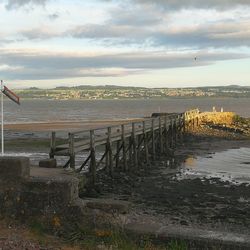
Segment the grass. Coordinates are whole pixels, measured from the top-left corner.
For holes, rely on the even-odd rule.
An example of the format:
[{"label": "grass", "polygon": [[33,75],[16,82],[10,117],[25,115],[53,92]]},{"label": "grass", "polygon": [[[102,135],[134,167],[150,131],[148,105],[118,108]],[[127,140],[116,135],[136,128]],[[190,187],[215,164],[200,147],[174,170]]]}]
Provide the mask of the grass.
[{"label": "grass", "polygon": [[79,228],[78,230],[73,232],[66,237],[66,242],[72,244],[80,246],[81,249],[91,250],[94,249],[106,249],[129,250],[188,250],[187,246],[184,242],[172,241],[164,245],[162,244],[155,244],[149,237],[145,236],[137,237],[129,235],[122,231],[112,230],[86,230],[86,228]]}]

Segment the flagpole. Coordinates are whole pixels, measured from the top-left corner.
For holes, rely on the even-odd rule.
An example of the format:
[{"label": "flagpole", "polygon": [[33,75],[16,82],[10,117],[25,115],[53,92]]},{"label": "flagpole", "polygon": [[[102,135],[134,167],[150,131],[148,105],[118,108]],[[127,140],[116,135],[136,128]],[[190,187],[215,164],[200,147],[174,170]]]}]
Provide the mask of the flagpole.
[{"label": "flagpole", "polygon": [[1,149],[2,153],[1,151],[2,156],[4,156],[4,124],[3,113],[4,115],[3,108],[3,91],[2,93],[3,89],[3,82],[1,79]]}]

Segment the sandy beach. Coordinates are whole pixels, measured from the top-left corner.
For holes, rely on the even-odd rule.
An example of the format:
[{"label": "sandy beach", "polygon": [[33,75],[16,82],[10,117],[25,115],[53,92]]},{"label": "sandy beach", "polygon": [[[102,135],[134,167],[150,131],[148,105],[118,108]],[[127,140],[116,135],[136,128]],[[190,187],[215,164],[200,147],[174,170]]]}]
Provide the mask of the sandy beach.
[{"label": "sandy beach", "polygon": [[79,121],[63,121],[47,122],[25,123],[17,123],[7,124],[5,125],[5,129],[9,131],[17,131],[22,132],[26,131],[31,132],[40,132],[61,131],[71,131],[82,130],[93,129],[110,126],[116,125],[124,123],[128,123],[134,121],[139,121],[142,119],[140,118],[136,119],[123,119],[109,120],[111,119],[103,120]]}]

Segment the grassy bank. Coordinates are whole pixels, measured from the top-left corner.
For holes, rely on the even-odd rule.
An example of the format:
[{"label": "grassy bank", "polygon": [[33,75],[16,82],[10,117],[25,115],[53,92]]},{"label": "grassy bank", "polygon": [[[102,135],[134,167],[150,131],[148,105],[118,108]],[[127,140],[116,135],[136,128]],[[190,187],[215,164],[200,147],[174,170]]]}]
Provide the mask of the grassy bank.
[{"label": "grassy bank", "polygon": [[81,228],[72,232],[64,232],[62,237],[48,235],[45,228],[40,224],[34,221],[28,225],[21,225],[13,221],[0,220],[0,249],[47,249],[56,249],[67,250],[71,249],[78,250],[82,249],[87,250],[103,249],[140,250],[184,250],[188,249],[186,244],[182,242],[172,241],[163,245],[154,244],[148,237],[142,237],[138,238],[129,236],[123,232],[106,230],[92,230]]}]

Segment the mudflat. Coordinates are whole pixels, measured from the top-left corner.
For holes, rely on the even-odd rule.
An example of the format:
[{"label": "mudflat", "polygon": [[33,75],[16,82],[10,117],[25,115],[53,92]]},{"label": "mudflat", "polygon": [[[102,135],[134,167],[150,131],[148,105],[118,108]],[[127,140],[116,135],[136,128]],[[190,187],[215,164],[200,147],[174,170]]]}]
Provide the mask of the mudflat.
[{"label": "mudflat", "polygon": [[100,173],[97,193],[94,194],[101,197],[109,197],[129,201],[134,205],[134,212],[127,216],[127,220],[133,221],[148,220],[149,223],[156,222],[166,225],[171,225],[212,230],[219,230],[231,232],[249,234],[250,230],[250,187],[249,183],[236,183],[211,176],[206,176],[194,178],[178,178],[181,164],[190,156],[210,157],[213,153],[241,147],[250,148],[250,138],[230,132],[224,132],[204,128],[195,133],[187,135],[182,144],[177,147],[172,157],[166,156],[158,157],[157,161],[149,166],[142,165],[140,169],[136,172],[128,174],[120,172],[115,174],[113,181],[103,173]]}]

